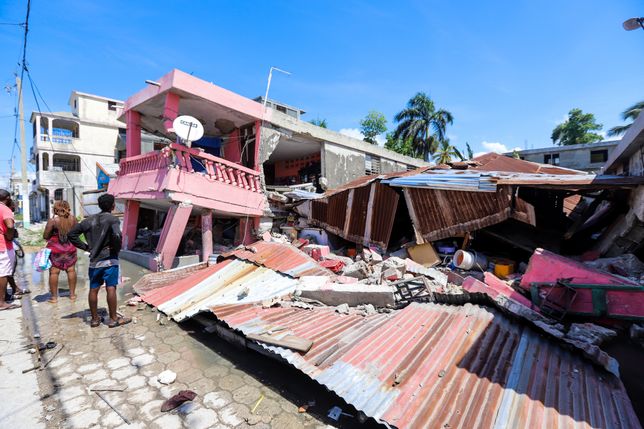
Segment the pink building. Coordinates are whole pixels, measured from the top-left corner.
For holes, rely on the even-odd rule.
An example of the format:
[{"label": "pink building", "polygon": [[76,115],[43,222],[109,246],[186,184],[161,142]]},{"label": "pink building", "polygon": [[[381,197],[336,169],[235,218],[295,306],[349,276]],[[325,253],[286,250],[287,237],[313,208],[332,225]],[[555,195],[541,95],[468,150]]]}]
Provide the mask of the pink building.
[{"label": "pink building", "polygon": [[[121,160],[117,177],[110,182],[109,190],[116,198],[125,202],[124,233],[124,257],[135,260],[153,270],[168,269],[177,265],[176,255],[189,255],[205,260],[213,252],[213,242],[219,242],[227,237],[236,244],[253,241],[262,216],[270,218],[271,214],[263,190],[266,185],[281,185],[308,182],[313,178],[326,177],[330,187],[335,187],[368,173],[375,174],[406,170],[424,165],[422,161],[403,156],[374,145],[299,120],[272,108],[264,108],[262,104],[177,70],[173,70],[126,101],[121,119],[127,123],[126,158]],[[204,125],[205,135],[190,147],[174,143],[159,150],[141,154],[141,130],[175,140],[171,122],[179,115],[192,115]],[[140,230],[147,231],[146,237],[136,236]]]}]

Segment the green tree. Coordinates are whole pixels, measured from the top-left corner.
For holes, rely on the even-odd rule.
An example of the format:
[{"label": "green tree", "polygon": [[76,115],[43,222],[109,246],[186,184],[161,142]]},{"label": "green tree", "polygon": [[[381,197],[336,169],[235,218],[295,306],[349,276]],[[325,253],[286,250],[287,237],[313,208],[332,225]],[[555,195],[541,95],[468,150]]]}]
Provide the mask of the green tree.
[{"label": "green tree", "polygon": [[406,156],[422,159],[422,154],[416,153],[412,144],[410,140],[403,140],[399,138],[397,139],[393,137],[393,133],[387,133],[386,136],[385,148]]},{"label": "green tree", "polygon": [[308,122],[319,127],[323,128],[327,128],[327,124],[326,119],[325,119],[315,118],[317,119],[312,119]]},{"label": "green tree", "polygon": [[520,156],[520,155],[517,149],[514,149],[512,153],[512,157],[515,159],[521,159]]},{"label": "green tree", "polygon": [[575,108],[568,113],[566,121],[556,127],[553,131],[551,137],[553,144],[557,144],[561,146],[591,143],[603,140],[602,135],[594,132],[602,129],[602,125],[597,123],[593,113],[583,113],[581,109]]},{"label": "green tree", "polygon": [[442,109],[437,109],[432,99],[423,92],[419,92],[409,100],[405,109],[404,109],[395,116],[395,121],[399,123],[394,133],[394,138],[401,138],[403,141],[410,140],[416,152],[422,154],[423,159],[429,160],[429,155],[434,153],[438,147],[445,140],[447,124],[448,125],[453,123],[453,116],[449,111]]},{"label": "green tree", "polygon": [[377,144],[376,139],[377,136],[385,133],[387,129],[386,125],[387,121],[384,115],[377,111],[372,110],[360,121],[361,131],[364,136],[364,140],[368,142],[373,144]]},{"label": "green tree", "polygon": [[624,125],[616,126],[610,129],[607,134],[609,136],[618,136],[626,132],[644,108],[644,100],[631,106],[623,112],[622,112],[621,116],[623,121],[629,121],[631,122]]},{"label": "green tree", "polygon": [[450,144],[449,139],[445,139],[440,142],[439,146],[433,155],[433,160],[438,164],[446,164],[452,161],[453,157],[457,157],[461,160],[465,160],[463,156],[458,149]]},{"label": "green tree", "polygon": [[472,159],[474,158],[474,154],[473,151],[470,146],[468,142],[466,142],[466,147],[467,159],[471,160]]}]

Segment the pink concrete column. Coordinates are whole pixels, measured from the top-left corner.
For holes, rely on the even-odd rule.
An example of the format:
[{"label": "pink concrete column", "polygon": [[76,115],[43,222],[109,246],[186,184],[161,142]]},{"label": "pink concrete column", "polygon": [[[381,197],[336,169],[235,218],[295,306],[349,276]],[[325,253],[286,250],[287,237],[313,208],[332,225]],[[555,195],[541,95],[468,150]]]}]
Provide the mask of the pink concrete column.
[{"label": "pink concrete column", "polygon": [[179,102],[180,98],[178,94],[170,92],[169,91],[166,95],[164,106],[164,111],[163,115],[164,119],[164,126],[166,130],[172,132],[173,130],[173,122],[179,114]]},{"label": "pink concrete column", "polygon": [[159,255],[159,260],[161,265],[161,269],[168,269],[172,268],[172,264],[175,257],[186,226],[192,211],[192,206],[181,204],[179,205],[173,205],[169,210],[164,223],[156,251]]},{"label": "pink concrete column", "polygon": [[141,136],[140,113],[133,110],[127,110],[126,113],[126,157],[136,156],[141,154]]},{"label": "pink concrete column", "polygon": [[212,216],[212,210],[203,210],[201,216],[202,243],[202,262],[207,262],[209,257],[213,252]]},{"label": "pink concrete column", "polygon": [[123,222],[123,248],[129,250],[134,247],[137,231],[138,218],[140,205],[139,201],[131,200],[127,200],[125,206],[125,210]]}]

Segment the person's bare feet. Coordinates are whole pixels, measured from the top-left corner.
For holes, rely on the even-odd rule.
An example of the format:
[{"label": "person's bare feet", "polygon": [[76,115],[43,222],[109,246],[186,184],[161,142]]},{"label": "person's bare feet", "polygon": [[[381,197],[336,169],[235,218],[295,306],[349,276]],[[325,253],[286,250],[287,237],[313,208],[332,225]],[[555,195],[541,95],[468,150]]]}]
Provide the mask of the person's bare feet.
[{"label": "person's bare feet", "polygon": [[70,295],[69,298],[72,302],[75,301],[76,301],[77,297],[74,293],[73,295]]},{"label": "person's bare feet", "polygon": [[49,298],[47,302],[52,304],[56,304],[58,300],[58,298],[53,296]]}]

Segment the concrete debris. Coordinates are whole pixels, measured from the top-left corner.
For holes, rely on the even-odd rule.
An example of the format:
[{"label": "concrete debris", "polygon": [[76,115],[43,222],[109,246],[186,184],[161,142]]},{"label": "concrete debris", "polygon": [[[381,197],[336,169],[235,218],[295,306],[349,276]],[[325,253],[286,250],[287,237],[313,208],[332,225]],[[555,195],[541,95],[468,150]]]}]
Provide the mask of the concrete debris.
[{"label": "concrete debris", "polygon": [[639,325],[635,323],[631,325],[629,333],[630,333],[630,337],[633,339],[644,339],[644,324],[640,323]]},{"label": "concrete debris", "polygon": [[370,276],[371,271],[369,266],[366,262],[362,261],[357,261],[347,265],[346,265],[342,271],[342,275],[348,277],[353,277],[361,280],[366,278]]},{"label": "concrete debris", "polygon": [[172,384],[176,379],[177,375],[176,373],[170,370],[165,370],[158,375],[157,379],[159,383],[166,385]]},{"label": "concrete debris", "polygon": [[277,192],[268,191],[267,190],[266,195],[269,200],[281,203],[287,203],[289,200],[289,198]]},{"label": "concrete debris", "polygon": [[639,282],[644,275],[644,264],[634,255],[629,253],[620,256],[609,258],[602,258],[591,261],[584,262],[584,265],[593,268],[605,271],[625,277],[632,278]]},{"label": "concrete debris", "polygon": [[611,329],[606,328],[590,323],[573,323],[566,334],[566,338],[577,340],[590,344],[599,346],[600,345],[607,340],[617,336],[617,332]]},{"label": "concrete debris", "polygon": [[357,311],[365,316],[376,314],[377,312],[375,308],[372,304],[367,304],[365,305],[360,305],[356,307]]},{"label": "concrete debris", "polygon": [[330,306],[337,306],[345,303],[352,307],[355,307],[362,304],[371,304],[376,307],[394,306],[394,295],[392,287],[385,285],[345,284],[335,283],[329,283],[322,286],[307,284],[301,284],[297,290],[301,298],[311,299],[319,301]]},{"label": "concrete debris", "polygon": [[336,312],[340,313],[341,314],[349,314],[350,310],[349,305],[345,303],[344,303],[337,306],[336,307]]}]

